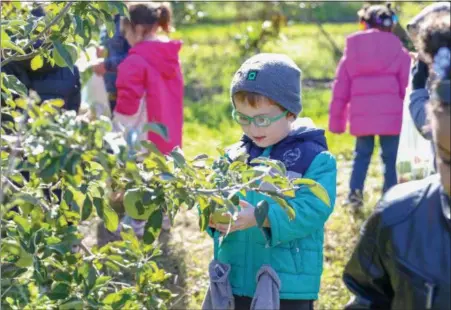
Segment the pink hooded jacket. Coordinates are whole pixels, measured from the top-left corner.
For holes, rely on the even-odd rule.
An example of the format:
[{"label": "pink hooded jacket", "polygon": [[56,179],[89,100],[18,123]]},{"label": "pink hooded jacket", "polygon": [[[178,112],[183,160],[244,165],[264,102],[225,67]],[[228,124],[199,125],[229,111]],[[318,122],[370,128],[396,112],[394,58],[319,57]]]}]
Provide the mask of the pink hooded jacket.
[{"label": "pink hooded jacket", "polygon": [[351,34],[347,39],[344,55],[339,63],[336,74],[336,79],[333,86],[333,94],[330,107],[329,130],[334,133],[345,133],[347,120],[350,120],[350,133],[355,136],[378,135],[400,135],[402,120],[403,101],[410,71],[410,57],[408,53],[402,46],[401,42],[394,34],[373,29]]},{"label": "pink hooded jacket", "polygon": [[130,124],[136,124],[138,119],[142,119],[144,113],[147,118],[143,122],[154,122],[161,123],[167,127],[169,136],[169,142],[156,134],[151,132],[147,133],[147,139],[155,143],[158,148],[162,153],[166,154],[172,151],[174,147],[182,145],[183,110],[183,79],[179,57],[179,53],[182,43],[178,41],[163,42],[159,41],[143,41],[131,48],[127,57],[119,66],[116,84],[117,88],[117,101],[115,113],[126,128]]}]

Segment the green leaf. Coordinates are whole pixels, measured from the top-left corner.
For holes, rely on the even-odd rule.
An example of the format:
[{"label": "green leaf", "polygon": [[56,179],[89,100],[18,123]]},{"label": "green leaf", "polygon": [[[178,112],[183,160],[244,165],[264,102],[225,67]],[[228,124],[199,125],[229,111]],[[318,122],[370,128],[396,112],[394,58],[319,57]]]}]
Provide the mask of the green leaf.
[{"label": "green leaf", "polygon": [[74,65],[75,61],[73,61],[70,51],[69,47],[66,45],[62,44],[59,40],[52,41],[55,48],[53,52],[54,53],[53,57],[59,66],[63,63],[56,61],[62,59],[65,65],[65,66],[69,67],[72,72],[73,72]]},{"label": "green leaf", "polygon": [[194,162],[197,161],[201,161],[209,159],[209,156],[206,154],[201,154],[197,155],[192,161]]},{"label": "green leaf", "polygon": [[[132,247],[133,250],[139,252],[140,250],[140,243],[133,231],[133,230],[129,229],[131,230],[122,230],[120,234],[122,238],[126,243],[130,243]],[[123,263],[123,260],[121,256],[119,262]]]},{"label": "green leaf", "polygon": [[9,253],[16,256],[20,255],[21,251],[21,247],[17,240],[11,239],[3,239],[1,243],[1,254],[4,255],[5,253]]},{"label": "green leaf", "polygon": [[81,158],[81,155],[78,153],[74,153],[76,154],[72,154],[68,160],[66,161],[64,169],[72,175],[75,175],[77,171],[76,170],[77,167],[80,162]]},{"label": "green leaf", "polygon": [[8,304],[13,305],[14,305],[14,299],[8,296],[9,297],[5,297],[7,298],[5,299]]},{"label": "green leaf", "polygon": [[164,155],[158,149],[154,143],[150,141],[144,140],[145,141],[141,141],[141,145],[147,149],[156,156],[162,158],[164,158]]},{"label": "green leaf", "polygon": [[116,7],[118,11],[121,16],[124,16],[129,18],[129,12],[127,7],[123,2],[119,2],[113,1],[108,3]]},{"label": "green leaf", "polygon": [[178,167],[183,168],[186,166],[186,160],[182,151],[179,147],[176,147],[170,154],[173,158],[175,163]]},{"label": "green leaf", "polygon": [[163,219],[163,213],[161,209],[159,209],[152,213],[147,222],[145,226],[143,239],[146,244],[152,244],[158,237],[160,233],[161,228]]},{"label": "green leaf", "polygon": [[105,227],[110,231],[113,232],[117,230],[119,223],[119,218],[116,212],[110,206],[106,206],[106,204],[103,209],[103,219],[105,223]]},{"label": "green leaf", "polygon": [[61,310],[82,310],[84,309],[84,305],[82,300],[76,297],[74,297],[72,298],[58,306],[58,309]]},{"label": "green leaf", "polygon": [[52,158],[50,162],[46,167],[42,169],[40,173],[40,177],[46,182],[50,182],[53,176],[59,172],[60,170],[60,158]]},{"label": "green leaf", "polygon": [[112,279],[110,276],[100,276],[96,279],[95,283],[95,287],[101,287],[105,285],[106,283]]},{"label": "green leaf", "polygon": [[265,221],[268,215],[269,210],[269,206],[268,202],[263,200],[259,202],[254,210],[254,214],[257,222],[257,226],[260,228],[262,228]]},{"label": "green leaf", "polygon": [[291,182],[295,185],[303,185],[307,186],[314,195],[329,207],[331,207],[331,203],[330,198],[327,191],[321,184],[310,179],[306,179],[302,178],[303,179],[297,179]]},{"label": "green leaf", "polygon": [[95,268],[91,265],[90,267],[89,265],[88,279],[87,277],[88,283],[88,289],[91,290],[94,286],[96,282],[96,279],[97,277]]},{"label": "green leaf", "polygon": [[39,199],[32,195],[28,193],[17,193],[13,196],[12,203],[16,204],[20,204],[29,203],[33,205],[37,205],[39,206],[41,205],[41,201]]},{"label": "green leaf", "polygon": [[26,219],[19,215],[15,215],[13,219],[15,223],[19,225],[26,233],[30,233],[31,226],[30,225]]},{"label": "green leaf", "polygon": [[120,293],[112,293],[108,295],[103,299],[103,303],[109,305],[110,305],[121,300],[122,294]]},{"label": "green leaf", "polygon": [[160,123],[148,123],[143,126],[143,131],[145,132],[150,131],[155,133],[162,137],[164,140],[168,141],[169,137],[169,135],[168,130],[166,126]]},{"label": "green leaf", "polygon": [[229,165],[229,170],[233,171],[242,172],[246,170],[248,166],[244,163],[240,161],[235,161]]},{"label": "green leaf", "polygon": [[60,282],[66,282],[70,283],[72,280],[72,276],[69,272],[63,271],[65,272],[56,272],[54,280]]},{"label": "green leaf", "polygon": [[25,53],[23,49],[16,45],[12,42],[8,40],[1,40],[1,43],[2,49],[10,49],[15,51],[23,55],[25,55]]},{"label": "green leaf", "polygon": [[6,88],[11,91],[20,96],[25,97],[27,96],[28,92],[28,91],[25,85],[18,79],[13,75],[2,74],[2,89]]},{"label": "green leaf", "polygon": [[10,41],[10,38],[8,34],[2,29],[0,33],[0,39],[2,42],[5,41]]},{"label": "green leaf", "polygon": [[269,159],[267,158],[258,157],[260,158],[253,159],[251,162],[251,164],[259,164],[271,167],[272,168],[279,172],[282,176],[285,176],[287,173],[285,166],[281,161]]},{"label": "green leaf", "polygon": [[84,45],[87,46],[91,40],[92,38],[92,31],[90,23],[86,20],[84,21],[83,22],[83,33],[84,33],[82,37],[83,37],[84,41]]},{"label": "green leaf", "polygon": [[202,197],[198,197],[197,200],[199,203],[200,213],[201,213],[199,217],[199,226],[201,231],[205,231],[207,229],[209,222],[211,211],[211,210],[206,199]]},{"label": "green leaf", "polygon": [[173,181],[177,178],[172,174],[167,172],[163,172],[165,173],[162,173],[158,175],[161,180],[164,181],[168,182]]},{"label": "green leaf", "polygon": [[147,220],[157,206],[152,203],[152,200],[155,199],[153,191],[147,189],[143,190],[137,188],[133,189],[127,190],[124,196],[124,205],[126,214],[132,218],[138,220]]},{"label": "green leaf", "polygon": [[64,299],[68,297],[70,293],[70,288],[69,284],[62,282],[55,282],[51,289],[50,293],[47,294],[47,297],[52,300],[59,300]]},{"label": "green leaf", "polygon": [[98,216],[103,219],[104,215],[103,209],[104,202],[102,198],[94,197],[93,199],[93,203],[96,209]]},{"label": "green leaf", "polygon": [[86,195],[85,201],[84,201],[82,209],[81,220],[83,221],[87,220],[90,216],[92,212],[93,203],[91,197],[88,195]]},{"label": "green leaf", "polygon": [[290,220],[292,220],[294,219],[296,214],[295,213],[294,209],[290,206],[286,200],[276,195],[270,195],[271,198],[284,209],[288,216]]}]

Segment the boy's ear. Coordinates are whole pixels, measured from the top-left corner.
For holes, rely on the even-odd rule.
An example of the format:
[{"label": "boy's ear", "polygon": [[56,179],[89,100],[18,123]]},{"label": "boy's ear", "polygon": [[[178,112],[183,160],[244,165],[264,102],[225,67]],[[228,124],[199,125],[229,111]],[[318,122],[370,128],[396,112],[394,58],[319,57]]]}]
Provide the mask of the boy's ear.
[{"label": "boy's ear", "polygon": [[292,121],[296,120],[296,115],[290,112],[289,112],[286,117],[287,117],[288,120]]}]

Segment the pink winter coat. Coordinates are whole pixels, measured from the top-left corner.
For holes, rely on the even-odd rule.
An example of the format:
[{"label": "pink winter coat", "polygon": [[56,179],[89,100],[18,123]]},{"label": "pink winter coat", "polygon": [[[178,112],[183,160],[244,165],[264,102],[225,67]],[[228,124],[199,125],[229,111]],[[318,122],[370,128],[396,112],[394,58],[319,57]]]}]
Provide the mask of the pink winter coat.
[{"label": "pink winter coat", "polygon": [[131,48],[127,57],[119,66],[116,84],[117,88],[117,103],[115,109],[115,115],[126,128],[129,124],[144,123],[138,119],[145,117],[144,122],[155,122],[164,124],[168,128],[169,142],[156,134],[151,132],[147,133],[147,139],[155,143],[158,149],[165,154],[169,153],[173,148],[182,144],[183,111],[183,80],[179,56],[182,43],[178,41],[163,42],[159,41],[143,41]]},{"label": "pink winter coat", "polygon": [[336,77],[333,87],[333,94],[330,109],[329,130],[334,133],[341,133],[345,132],[348,118],[350,123],[350,133],[355,136],[378,135],[400,135],[402,120],[403,101],[408,81],[410,66],[410,57],[408,53],[403,47],[399,39],[392,33],[372,29],[355,33],[347,38],[344,54],[337,68]]}]

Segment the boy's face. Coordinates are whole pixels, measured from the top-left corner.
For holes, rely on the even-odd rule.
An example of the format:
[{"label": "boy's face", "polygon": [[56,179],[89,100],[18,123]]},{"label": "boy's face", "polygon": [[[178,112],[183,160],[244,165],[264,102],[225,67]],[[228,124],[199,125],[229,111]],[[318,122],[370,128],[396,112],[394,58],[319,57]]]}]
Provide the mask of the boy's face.
[{"label": "boy's face", "polygon": [[[263,148],[268,147],[277,143],[286,137],[287,137],[291,129],[291,125],[294,120],[294,116],[284,116],[270,124],[268,127],[257,127],[253,122],[249,125],[241,125],[244,132],[256,145]],[[252,107],[245,98],[244,101],[234,100],[236,111],[246,116],[251,117],[259,116],[263,115],[272,118],[279,116],[283,112],[280,107],[271,103],[266,97],[258,97],[256,107]]]}]

